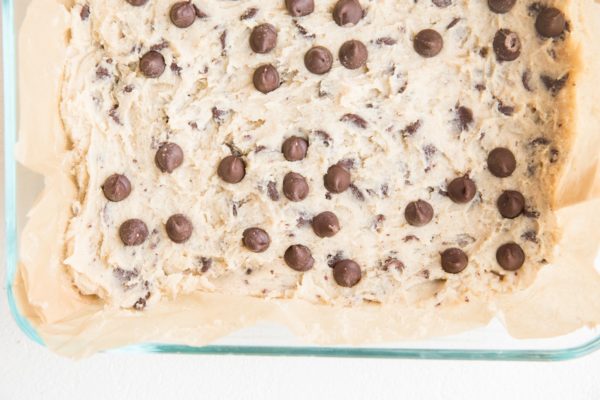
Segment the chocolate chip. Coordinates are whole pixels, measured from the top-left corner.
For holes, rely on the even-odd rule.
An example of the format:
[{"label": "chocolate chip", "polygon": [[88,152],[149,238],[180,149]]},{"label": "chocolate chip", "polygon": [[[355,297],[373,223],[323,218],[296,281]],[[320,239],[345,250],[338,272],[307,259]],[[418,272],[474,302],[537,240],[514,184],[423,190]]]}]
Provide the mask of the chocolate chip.
[{"label": "chocolate chip", "polygon": [[119,235],[122,241],[125,246],[137,246],[142,244],[147,238],[149,233],[146,224],[142,221],[138,219],[131,219],[126,221],[120,226],[119,231]]},{"label": "chocolate chip", "polygon": [[127,2],[128,3],[133,6],[140,6],[144,5],[149,1],[147,0],[126,0]]},{"label": "chocolate chip", "polygon": [[286,7],[291,16],[298,17],[305,16],[311,14],[314,10],[314,0],[285,0]]},{"label": "chocolate chip", "polygon": [[267,185],[267,191],[269,198],[273,201],[278,201],[280,198],[279,191],[278,193],[276,182],[272,181],[269,181]]},{"label": "chocolate chip", "polygon": [[355,185],[354,184],[350,184],[349,187],[351,191],[351,192],[357,200],[362,201],[366,200],[365,199],[364,195],[360,189]]},{"label": "chocolate chip", "polygon": [[184,156],[181,147],[174,143],[167,142],[161,145],[156,154],[155,158],[155,162],[158,168],[163,172],[171,173],[183,163]]},{"label": "chocolate chip", "polygon": [[113,174],[107,178],[102,186],[102,189],[105,197],[109,200],[113,202],[119,202],[127,198],[131,192],[131,185],[129,180],[125,175],[117,174]]},{"label": "chocolate chip", "polygon": [[80,17],[82,21],[85,21],[89,18],[90,14],[90,9],[89,5],[85,4],[87,5],[83,5],[81,10],[80,13]]},{"label": "chocolate chip", "polygon": [[242,241],[245,247],[249,250],[256,253],[260,253],[265,251],[269,248],[271,240],[267,232],[260,228],[252,227],[254,228],[249,228],[244,231]]},{"label": "chocolate chip", "polygon": [[308,196],[309,192],[309,187],[307,182],[305,178],[301,175],[294,172],[290,172],[285,175],[283,182],[283,192],[286,197],[290,200],[296,202],[304,200]]},{"label": "chocolate chip", "polygon": [[434,211],[432,207],[428,202],[422,200],[419,200],[409,203],[405,209],[405,218],[408,223],[413,226],[420,227],[428,224],[432,220],[434,215]]},{"label": "chocolate chip", "polygon": [[352,287],[359,283],[362,276],[361,267],[353,260],[346,259],[337,262],[333,268],[333,275],[334,279],[339,286],[346,287]]},{"label": "chocolate chip", "polygon": [[248,9],[240,16],[240,20],[245,20],[253,18],[258,13],[259,9],[255,7],[252,7]]},{"label": "chocolate chip", "polygon": [[163,73],[166,67],[165,59],[159,52],[152,50],[148,52],[141,58],[139,63],[142,74],[148,78],[156,78],[160,77]]},{"label": "chocolate chip", "polygon": [[507,29],[500,29],[496,34],[493,41],[493,46],[496,56],[499,61],[513,61],[517,59],[520,55],[521,49],[521,43],[519,38],[517,34]]},{"label": "chocolate chip", "polygon": [[503,14],[509,12],[514,6],[516,2],[516,0],[488,0],[488,5],[491,11],[492,11],[499,14]]},{"label": "chocolate chip", "polygon": [[476,193],[477,189],[475,184],[468,176],[465,176],[454,179],[449,185],[448,183],[447,192],[448,196],[453,202],[461,204],[467,203],[473,199]]},{"label": "chocolate chip", "polygon": [[466,253],[460,249],[456,248],[449,248],[444,251],[441,255],[441,260],[442,268],[445,272],[453,274],[457,274],[463,271],[467,267],[468,263],[468,257]]},{"label": "chocolate chip", "polygon": [[545,75],[541,75],[541,79],[544,85],[551,93],[554,97],[562,89],[564,88],[569,77],[568,73],[557,79],[551,78],[552,77]]},{"label": "chocolate chip", "polygon": [[300,272],[304,272],[310,270],[313,266],[315,261],[313,257],[309,248],[303,245],[298,244],[290,246],[285,252],[284,255],[284,260],[289,267],[296,271]]},{"label": "chocolate chip", "polygon": [[497,200],[497,206],[500,213],[504,218],[513,219],[519,216],[523,213],[525,205],[525,198],[520,192],[511,190],[506,190],[501,194]]},{"label": "chocolate chip", "polygon": [[504,270],[511,271],[516,271],[522,267],[524,263],[525,259],[525,254],[522,248],[516,243],[511,242],[503,245],[498,248],[496,254],[496,259],[498,263]]},{"label": "chocolate chip", "polygon": [[349,122],[362,129],[366,129],[368,125],[366,121],[363,118],[356,114],[346,114],[341,117],[340,121],[343,122]]},{"label": "chocolate chip", "polygon": [[563,33],[566,27],[566,21],[563,12],[556,8],[552,7],[548,7],[541,11],[537,17],[535,25],[537,31],[541,36],[549,38],[557,37]]},{"label": "chocolate chip", "polygon": [[279,74],[274,66],[268,64],[258,67],[254,73],[253,78],[253,83],[256,89],[265,94],[266,94],[275,90],[280,86],[280,79]]},{"label": "chocolate chip", "polygon": [[307,140],[296,136],[292,136],[284,141],[282,147],[282,151],[284,158],[288,161],[298,161],[302,160],[306,157],[308,148],[308,144]]},{"label": "chocolate chip", "polygon": [[264,23],[255,27],[252,31],[249,42],[252,50],[257,53],[263,54],[268,53],[276,47],[278,35],[276,30],[274,26],[268,23]]},{"label": "chocolate chip", "polygon": [[500,101],[499,100],[498,107],[498,111],[503,114],[507,116],[511,116],[513,115],[515,111],[515,107],[507,105],[506,105]]},{"label": "chocolate chip", "polygon": [[381,37],[377,39],[376,38],[375,44],[379,45],[383,45],[390,46],[395,45],[397,42],[397,40],[390,37]]},{"label": "chocolate chip", "polygon": [[442,36],[436,31],[432,29],[426,29],[421,31],[414,36],[413,46],[416,52],[420,55],[426,58],[430,58],[435,56],[439,54],[443,47],[444,42]]},{"label": "chocolate chip", "polygon": [[324,185],[327,190],[333,193],[341,193],[348,189],[350,185],[351,181],[351,176],[350,172],[343,167],[339,165],[334,165],[328,168],[327,174],[324,177]]},{"label": "chocolate chip", "polygon": [[179,244],[186,242],[191,236],[193,231],[193,226],[190,220],[185,216],[181,214],[175,214],[168,219],[166,225],[166,230],[167,234],[172,241]]},{"label": "chocolate chip", "polygon": [[322,46],[315,46],[306,52],[304,59],[305,66],[312,73],[321,75],[326,73],[330,71],[332,67],[333,61],[333,56],[331,52],[326,48]]},{"label": "chocolate chip", "polygon": [[336,4],[333,10],[333,18],[337,25],[341,26],[354,25],[358,23],[364,16],[364,12],[358,0],[339,0]]},{"label": "chocolate chip", "polygon": [[241,182],[245,175],[246,174],[244,161],[238,156],[230,155],[221,160],[218,167],[217,172],[218,176],[224,181],[228,183],[235,184]]},{"label": "chocolate chip", "polygon": [[313,218],[312,223],[313,230],[316,235],[322,238],[331,237],[338,233],[341,228],[337,216],[332,212],[327,211],[319,214]]},{"label": "chocolate chip", "polygon": [[182,1],[177,3],[176,3],[171,7],[170,14],[170,19],[174,25],[180,28],[186,28],[192,25],[196,18],[196,11],[193,5],[188,1]]},{"label": "chocolate chip", "polygon": [[458,120],[459,126],[461,130],[462,131],[466,131],[471,123],[473,122],[473,113],[471,109],[467,107],[461,106],[457,109]]},{"label": "chocolate chip", "polygon": [[365,45],[361,42],[357,40],[349,40],[340,47],[338,56],[342,65],[348,69],[357,69],[365,65],[368,58],[368,51]]},{"label": "chocolate chip", "polygon": [[452,0],[432,0],[432,3],[439,8],[445,8],[451,5],[452,4]]},{"label": "chocolate chip", "polygon": [[505,148],[496,148],[489,153],[487,161],[489,171],[495,176],[501,178],[508,177],[512,175],[516,168],[516,160],[514,155],[509,149]]}]

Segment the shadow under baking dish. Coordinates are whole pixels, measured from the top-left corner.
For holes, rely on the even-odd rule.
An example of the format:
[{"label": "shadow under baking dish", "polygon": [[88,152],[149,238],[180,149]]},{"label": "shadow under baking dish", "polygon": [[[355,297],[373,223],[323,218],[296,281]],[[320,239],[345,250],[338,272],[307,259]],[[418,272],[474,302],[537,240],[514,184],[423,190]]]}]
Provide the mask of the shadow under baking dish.
[{"label": "shadow under baking dish", "polygon": [[[457,335],[428,340],[403,342],[361,347],[335,346],[305,346],[283,327],[272,324],[261,324],[230,335],[208,346],[196,347],[172,344],[151,343],[129,346],[111,352],[179,353],[192,354],[227,354],[281,356],[318,356],[431,359],[510,360],[566,360],[586,355],[600,348],[600,328],[593,329],[583,328],[568,335],[550,339],[520,340],[511,337],[499,321],[495,320],[486,327]],[[26,220],[26,214],[34,202],[36,195],[44,188],[41,178],[17,164],[14,153],[17,136],[17,66],[15,46],[16,30],[20,25],[29,0],[2,0],[4,80],[4,149],[5,229],[7,289],[9,307],[17,323],[26,335],[40,345],[45,344],[26,317],[20,313],[13,289],[17,271],[18,255],[18,238]]]}]

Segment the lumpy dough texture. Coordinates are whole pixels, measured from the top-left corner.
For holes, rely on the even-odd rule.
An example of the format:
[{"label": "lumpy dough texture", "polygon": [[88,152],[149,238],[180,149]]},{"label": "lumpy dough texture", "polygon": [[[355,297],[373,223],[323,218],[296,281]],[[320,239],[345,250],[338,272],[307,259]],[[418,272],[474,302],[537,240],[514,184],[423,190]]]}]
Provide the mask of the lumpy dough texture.
[{"label": "lumpy dough texture", "polygon": [[[536,33],[535,20],[543,6],[520,0],[507,14],[492,13],[485,0],[455,0],[442,9],[429,0],[359,0],[366,14],[355,26],[339,27],[332,18],[333,0],[316,0],[314,13],[296,19],[290,16],[283,1],[194,1],[198,17],[188,29],[174,26],[169,15],[173,0],[152,0],[137,8],[122,0],[90,0],[73,5],[71,41],[65,70],[61,114],[72,144],[70,163],[79,191],[68,230],[65,263],[81,293],[96,295],[110,306],[140,309],[166,299],[200,290],[272,298],[295,298],[317,303],[344,305],[403,302],[438,305],[509,292],[529,284],[542,264],[550,260],[555,238],[550,201],[553,180],[565,151],[563,121],[570,116],[558,106],[569,84],[568,32],[551,40]],[[487,170],[488,153],[499,146],[512,150],[518,163],[511,177],[497,178]],[[521,55],[514,61],[498,61],[492,44],[499,29],[509,29],[520,37]],[[341,44],[354,39],[365,43],[369,56],[365,66],[352,70],[342,67],[338,55]],[[277,46],[265,55],[253,52],[248,42],[253,27],[266,22],[277,29]],[[527,257],[524,266],[514,273],[501,269],[495,251],[507,242],[519,243]],[[325,46],[334,56],[333,69],[321,76],[307,71],[303,55],[314,46]],[[514,219],[501,218],[496,201],[504,190],[522,191],[526,202],[525,213]],[[443,37],[443,48],[435,57],[423,57],[415,51],[413,36],[425,29],[434,29]],[[339,194],[327,193],[323,178],[329,167],[340,162],[351,174],[351,188]],[[447,195],[447,183],[466,174],[476,183],[477,193],[466,205],[453,202]],[[266,95],[255,89],[252,79],[256,67],[271,63],[280,74],[281,86]],[[165,142],[176,143],[183,151],[183,163],[170,173],[161,171],[154,160],[158,149]],[[138,218],[147,224],[148,236],[140,246],[124,246],[118,234],[122,222]],[[246,175],[239,184],[226,183],[216,174],[220,161],[230,155],[242,156]],[[101,186],[112,174],[124,174],[131,183],[131,194],[119,203],[106,200]],[[306,272],[297,272],[284,263],[285,250],[296,243],[309,248],[315,265]],[[303,201],[291,202],[282,192],[283,178],[291,171],[306,177],[310,192]],[[337,285],[332,266],[347,258],[361,266],[361,281],[351,288]],[[312,217],[327,210],[336,213],[341,229],[333,237],[319,238],[310,226]],[[432,205],[434,217],[426,226],[411,226],[405,219],[405,206],[420,199]],[[165,226],[169,217],[179,214],[186,216],[193,227],[190,239],[179,244],[169,239]],[[443,272],[440,253],[449,248],[461,248],[468,256],[468,266],[458,274]],[[243,232],[252,226],[266,230],[272,242],[264,252],[250,252],[242,243]],[[167,64],[161,76],[152,79],[140,72],[139,59],[151,49],[160,53]],[[306,158],[287,162],[282,153],[282,142],[295,135],[309,141]],[[546,1],[559,7],[565,2]]]}]

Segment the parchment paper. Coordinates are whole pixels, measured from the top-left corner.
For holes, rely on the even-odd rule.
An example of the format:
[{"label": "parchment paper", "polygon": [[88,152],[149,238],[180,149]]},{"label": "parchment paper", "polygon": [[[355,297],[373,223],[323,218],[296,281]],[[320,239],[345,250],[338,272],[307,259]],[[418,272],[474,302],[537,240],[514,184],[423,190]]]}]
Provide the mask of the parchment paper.
[{"label": "parchment paper", "polygon": [[60,91],[69,24],[67,9],[72,4],[71,0],[34,0],[28,11],[20,36],[20,135],[17,158],[22,164],[45,176],[45,189],[36,205],[31,211],[21,239],[19,274],[15,286],[22,312],[31,322],[51,350],[76,358],[102,350],[134,343],[151,342],[203,345],[239,329],[263,320],[283,324],[306,343],[356,345],[449,335],[485,325],[496,315],[500,316],[510,334],[520,338],[549,337],[568,333],[585,326],[594,326],[600,322],[600,275],[593,266],[600,240],[600,92],[596,89],[597,75],[600,71],[600,6],[592,0],[571,1],[572,38],[581,61],[579,71],[572,71],[576,84],[570,88],[574,101],[561,107],[574,107],[572,150],[556,187],[554,204],[562,236],[552,265],[543,268],[531,288],[485,303],[475,298],[468,303],[425,310],[416,307],[382,306],[371,305],[352,308],[337,308],[287,300],[270,300],[199,293],[160,304],[142,313],[104,308],[96,299],[82,296],[73,285],[63,266],[63,238],[76,190],[69,173],[68,140],[62,129],[59,113]]}]

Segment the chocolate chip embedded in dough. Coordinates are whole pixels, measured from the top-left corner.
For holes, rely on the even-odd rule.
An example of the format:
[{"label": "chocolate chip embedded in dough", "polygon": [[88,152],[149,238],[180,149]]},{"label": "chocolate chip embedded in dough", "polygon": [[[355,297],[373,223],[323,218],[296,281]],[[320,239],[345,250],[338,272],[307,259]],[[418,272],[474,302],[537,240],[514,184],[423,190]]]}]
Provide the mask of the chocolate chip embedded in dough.
[{"label": "chocolate chip embedded in dough", "polygon": [[266,64],[259,67],[255,70],[253,77],[253,83],[256,89],[262,93],[266,94],[275,90],[280,86],[280,79],[279,74],[276,68],[270,64]]},{"label": "chocolate chip embedded in dough", "polygon": [[509,149],[500,147],[496,148],[489,153],[487,161],[489,171],[495,176],[501,178],[508,177],[512,175],[516,168],[516,160],[514,155]]},{"label": "chocolate chip embedded in dough", "polygon": [[107,178],[102,186],[102,189],[105,197],[110,201],[115,202],[119,202],[127,198],[131,192],[131,184],[129,180],[125,175],[117,174],[113,174]]},{"label": "chocolate chip embedded in dough", "polygon": [[217,172],[218,176],[224,181],[228,183],[234,184],[238,183],[242,181],[246,174],[244,161],[238,156],[230,155],[221,160],[218,167]]},{"label": "chocolate chip embedded in dough", "polygon": [[453,274],[457,274],[463,271],[467,267],[468,263],[468,257],[466,253],[460,249],[456,248],[449,248],[444,251],[441,255],[441,260],[442,268],[445,272]]},{"label": "chocolate chip embedded in dough", "polygon": [[316,235],[322,238],[331,237],[338,233],[341,228],[337,216],[332,212],[327,211],[319,214],[313,218],[312,223],[313,230]]},{"label": "chocolate chip embedded in dough", "polygon": [[429,58],[437,56],[443,48],[444,43],[441,35],[436,31],[432,29],[424,29],[415,35],[413,42],[413,46],[416,52],[420,55],[426,58]]},{"label": "chocolate chip embedded in dough", "polygon": [[350,172],[340,165],[337,164],[330,167],[329,168],[326,175],[324,177],[324,185],[327,190],[333,193],[341,193],[347,190],[351,183],[351,176]]},{"label": "chocolate chip embedded in dough", "polygon": [[261,228],[253,227],[254,228],[249,228],[244,231],[242,241],[245,247],[249,250],[253,252],[260,253],[265,251],[269,248],[271,240],[267,232]]},{"label": "chocolate chip embedded in dough", "polygon": [[449,196],[452,201],[456,203],[461,204],[467,203],[473,199],[477,191],[475,183],[467,176],[463,176],[455,179],[448,184],[447,191]]},{"label": "chocolate chip embedded in dough", "polygon": [[341,63],[345,68],[353,70],[353,69],[357,69],[365,65],[368,58],[368,51],[365,45],[361,42],[357,40],[349,40],[343,44],[340,48],[338,55]]},{"label": "chocolate chip embedded in dough", "polygon": [[157,78],[161,76],[165,70],[166,66],[165,60],[161,53],[155,50],[151,50],[142,56],[139,64],[140,70],[145,77],[150,78]]},{"label": "chocolate chip embedded in dough", "polygon": [[496,56],[499,61],[513,61],[517,59],[520,55],[521,51],[521,43],[519,38],[517,34],[507,29],[500,29],[496,34],[493,41],[493,46]]},{"label": "chocolate chip embedded in dough", "polygon": [[541,36],[549,38],[557,37],[563,33],[566,27],[566,21],[564,13],[555,7],[548,7],[541,11],[537,17],[535,25],[537,31]]},{"label": "chocolate chip embedded in dough", "polygon": [[283,192],[286,197],[290,200],[296,202],[304,200],[308,196],[309,192],[309,186],[305,178],[300,174],[294,172],[290,172],[285,175],[283,182]]},{"label": "chocolate chip embedded in dough", "polygon": [[352,287],[359,283],[362,277],[362,273],[360,265],[352,260],[346,259],[337,262],[333,268],[333,273],[334,279],[339,286],[346,287]]},{"label": "chocolate chip embedded in dough", "polygon": [[324,74],[330,71],[332,67],[333,63],[333,56],[331,52],[326,48],[322,46],[315,46],[306,52],[304,59],[304,62],[307,69],[312,73],[320,75]]},{"label": "chocolate chip embedded in dough", "polygon": [[491,11],[495,13],[502,14],[509,12],[514,6],[516,2],[516,0],[488,0],[488,5]]},{"label": "chocolate chip embedded in dough", "polygon": [[133,6],[141,6],[145,5],[148,1],[149,0],[126,0],[127,2],[128,3]]},{"label": "chocolate chip embedded in dough", "polygon": [[314,0],[285,0],[286,7],[291,16],[298,17],[305,16],[311,14],[314,10]]},{"label": "chocolate chip embedded in dough", "polygon": [[253,51],[260,54],[265,54],[270,52],[276,47],[278,35],[276,30],[274,26],[268,23],[264,23],[255,27],[252,31],[249,42],[250,42],[250,46]]},{"label": "chocolate chip embedded in dough", "polygon": [[298,161],[302,160],[306,157],[308,148],[308,142],[304,138],[293,136],[284,141],[282,148],[282,152],[284,156],[287,161]]},{"label": "chocolate chip embedded in dough", "polygon": [[285,252],[284,255],[284,260],[289,267],[296,271],[300,272],[304,272],[310,270],[313,266],[315,261],[309,248],[303,245],[298,244],[290,246]]},{"label": "chocolate chip embedded in dough", "polygon": [[513,219],[521,215],[524,211],[525,203],[525,199],[523,195],[518,191],[510,190],[506,190],[501,194],[497,200],[497,206],[500,213],[504,218]]},{"label": "chocolate chip embedded in dough", "polygon": [[333,10],[333,18],[337,25],[341,26],[354,25],[358,23],[364,16],[364,12],[358,0],[339,0],[336,4]]},{"label": "chocolate chip embedded in dough", "polygon": [[187,241],[191,236],[193,231],[193,226],[191,222],[187,217],[182,214],[175,214],[168,219],[165,227],[167,234],[172,241],[176,243],[183,243]]},{"label": "chocolate chip embedded in dough", "polygon": [[422,200],[418,200],[413,202],[409,203],[405,209],[405,218],[408,223],[413,226],[420,227],[426,225],[433,219],[434,213],[433,207],[427,202]]},{"label": "chocolate chip embedded in dough", "polygon": [[196,11],[192,3],[188,1],[181,1],[173,5],[170,10],[170,18],[173,24],[177,27],[182,28],[186,28],[192,25],[196,18]]},{"label": "chocolate chip embedded in dough", "polygon": [[471,123],[473,122],[473,113],[471,109],[467,107],[461,106],[457,109],[458,120],[459,126],[461,130],[462,131],[466,131]]},{"label": "chocolate chip embedded in dough", "polygon": [[183,159],[184,157],[183,152],[180,146],[174,143],[169,143],[169,142],[161,145],[156,154],[155,158],[155,162],[158,168],[163,172],[171,173],[183,163]]},{"label": "chocolate chip embedded in dough", "polygon": [[119,229],[119,235],[122,241],[125,246],[136,246],[141,245],[145,241],[148,236],[148,229],[146,225],[142,220],[138,219],[129,219],[122,224]]},{"label": "chocolate chip embedded in dough", "polygon": [[498,248],[496,254],[496,258],[499,265],[504,269],[508,271],[515,271],[519,269],[523,266],[525,259],[525,254],[522,248],[518,244],[511,242],[503,245]]},{"label": "chocolate chip embedded in dough", "polygon": [[445,8],[451,5],[452,4],[452,0],[432,0],[432,2],[436,7],[441,8]]}]

